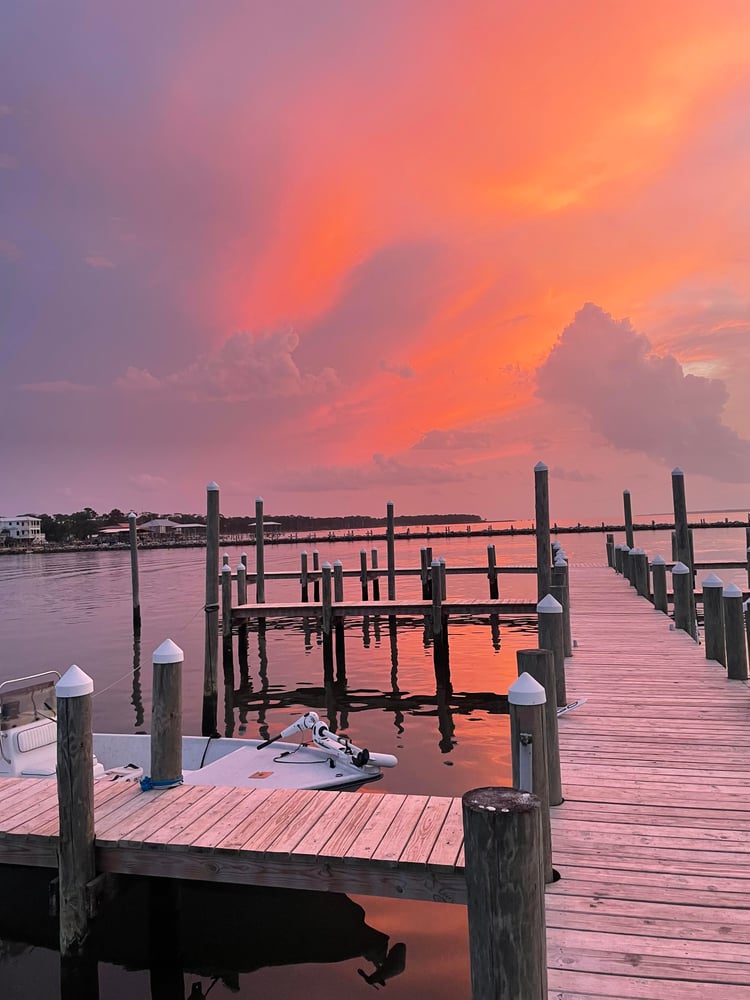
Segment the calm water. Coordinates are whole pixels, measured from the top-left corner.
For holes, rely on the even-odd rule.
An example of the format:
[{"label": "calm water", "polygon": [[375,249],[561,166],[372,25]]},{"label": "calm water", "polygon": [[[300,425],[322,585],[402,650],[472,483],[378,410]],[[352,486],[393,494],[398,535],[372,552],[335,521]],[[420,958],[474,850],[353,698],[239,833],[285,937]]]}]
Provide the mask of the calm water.
[{"label": "calm water", "polygon": [[[406,970],[387,982],[387,997],[457,1000],[470,997],[465,907],[372,898],[184,886],[178,927],[162,920],[159,952],[175,960],[155,972],[149,950],[145,895],[136,883],[101,930],[99,976],[101,996],[113,1000],[209,995],[214,1000],[223,997],[292,996],[302,991],[308,999],[367,996],[373,988],[357,970],[370,974],[396,942],[406,945]],[[324,689],[320,637],[288,621],[248,635],[247,674],[240,705],[220,692],[219,731],[254,738],[275,733],[311,706],[360,745],[398,756],[400,763],[375,786],[378,790],[459,796],[469,788],[509,781],[508,721],[499,699],[515,676],[515,650],[535,645],[535,622],[521,619],[492,630],[488,621],[450,622],[451,691],[437,699],[431,647],[420,620],[390,628],[387,619],[346,623],[346,686]],[[151,705],[151,653],[168,636],[184,649],[183,718],[185,733],[200,733],[203,657],[204,550],[144,550],[140,554],[140,585],[143,626],[140,644],[134,646],[131,625],[129,553],[124,551],[0,557],[0,679],[78,664],[95,679],[94,721],[97,731],[133,732],[149,728]],[[5,884],[0,894],[0,971],[7,1000],[59,996],[55,927],[45,918],[46,886],[38,880],[21,894]],[[744,528],[695,531],[696,559],[742,559],[745,543]],[[480,564],[486,560],[486,539],[433,539],[434,555],[445,557],[448,566]],[[561,535],[570,563],[605,562],[603,534]],[[534,537],[494,538],[499,564],[530,563],[534,558]],[[449,598],[483,598],[488,594],[485,576],[448,576]],[[318,543],[322,561],[340,559],[345,570],[358,568],[360,543]],[[303,546],[279,545],[266,548],[267,570],[297,569]],[[502,575],[501,596],[535,598],[535,577]],[[671,555],[668,532],[638,532],[637,543],[651,554]],[[418,566],[421,541],[397,542],[397,566]],[[268,584],[267,600],[297,600],[298,585],[284,582]],[[419,578],[397,578],[398,597],[419,597]],[[744,571],[720,571],[721,578],[748,587]],[[345,597],[359,597],[359,581],[346,579]],[[235,568],[241,549],[226,549]],[[15,902],[23,896],[28,912],[19,913]],[[381,567],[385,562],[385,544],[378,542]]]}]

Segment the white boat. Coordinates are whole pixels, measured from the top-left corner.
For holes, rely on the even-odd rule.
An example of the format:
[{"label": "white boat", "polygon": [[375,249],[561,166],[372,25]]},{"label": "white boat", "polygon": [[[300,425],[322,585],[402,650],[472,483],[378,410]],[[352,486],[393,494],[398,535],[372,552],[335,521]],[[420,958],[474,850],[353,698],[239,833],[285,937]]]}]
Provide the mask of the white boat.
[{"label": "white boat", "polygon": [[[333,733],[313,711],[301,716],[274,738],[266,741],[188,736],[182,736],[182,779],[185,784],[298,789],[327,789],[357,786],[381,778],[383,768],[394,767],[398,761],[393,755],[372,753],[355,745],[346,737]],[[55,685],[61,676],[53,671],[0,683],[0,777],[52,777],[56,774],[57,734]],[[148,788],[151,751],[151,735],[94,733],[93,742],[95,780],[141,781]],[[310,736],[307,742],[284,742],[288,737],[298,733]]]}]

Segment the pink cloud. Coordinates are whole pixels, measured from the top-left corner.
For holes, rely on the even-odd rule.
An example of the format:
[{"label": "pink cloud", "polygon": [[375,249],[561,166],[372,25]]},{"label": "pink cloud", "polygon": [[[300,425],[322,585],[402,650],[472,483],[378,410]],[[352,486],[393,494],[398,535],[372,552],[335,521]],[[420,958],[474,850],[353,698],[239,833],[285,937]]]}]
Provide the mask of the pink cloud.
[{"label": "pink cloud", "polygon": [[110,269],[115,267],[115,265],[109,258],[99,255],[93,255],[85,258],[85,262],[91,267],[95,269]]}]

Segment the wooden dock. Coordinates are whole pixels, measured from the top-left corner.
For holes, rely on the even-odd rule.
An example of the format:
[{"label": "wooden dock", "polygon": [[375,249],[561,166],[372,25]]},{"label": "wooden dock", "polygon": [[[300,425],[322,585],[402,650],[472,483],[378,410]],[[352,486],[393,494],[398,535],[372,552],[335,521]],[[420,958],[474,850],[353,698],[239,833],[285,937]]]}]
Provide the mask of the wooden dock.
[{"label": "wooden dock", "polygon": [[[571,609],[576,650],[566,665],[569,697],[587,697],[586,704],[559,720],[564,803],[552,810],[553,864],[563,877],[546,891],[549,998],[556,1000],[739,1000],[750,996],[750,884],[750,691],[746,682],[729,682],[722,667],[704,658],[704,651],[610,569],[589,567],[571,572]],[[377,793],[289,792],[186,786],[143,794],[136,783],[97,783],[95,794],[96,860],[98,871],[147,874],[455,902],[465,902],[461,801],[449,797]],[[47,779],[4,779],[0,784],[0,863],[56,866],[57,803],[55,783]]]}]

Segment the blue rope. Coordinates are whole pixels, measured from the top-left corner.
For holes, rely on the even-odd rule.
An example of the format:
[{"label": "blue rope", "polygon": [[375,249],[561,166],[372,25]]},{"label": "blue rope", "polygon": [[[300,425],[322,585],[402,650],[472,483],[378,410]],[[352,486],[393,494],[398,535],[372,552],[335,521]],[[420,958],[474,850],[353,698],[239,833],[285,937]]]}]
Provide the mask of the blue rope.
[{"label": "blue rope", "polygon": [[140,786],[143,791],[148,791],[157,788],[163,788],[174,787],[183,783],[183,777],[182,775],[177,778],[160,781],[154,781],[148,776],[143,777],[140,782]]}]

